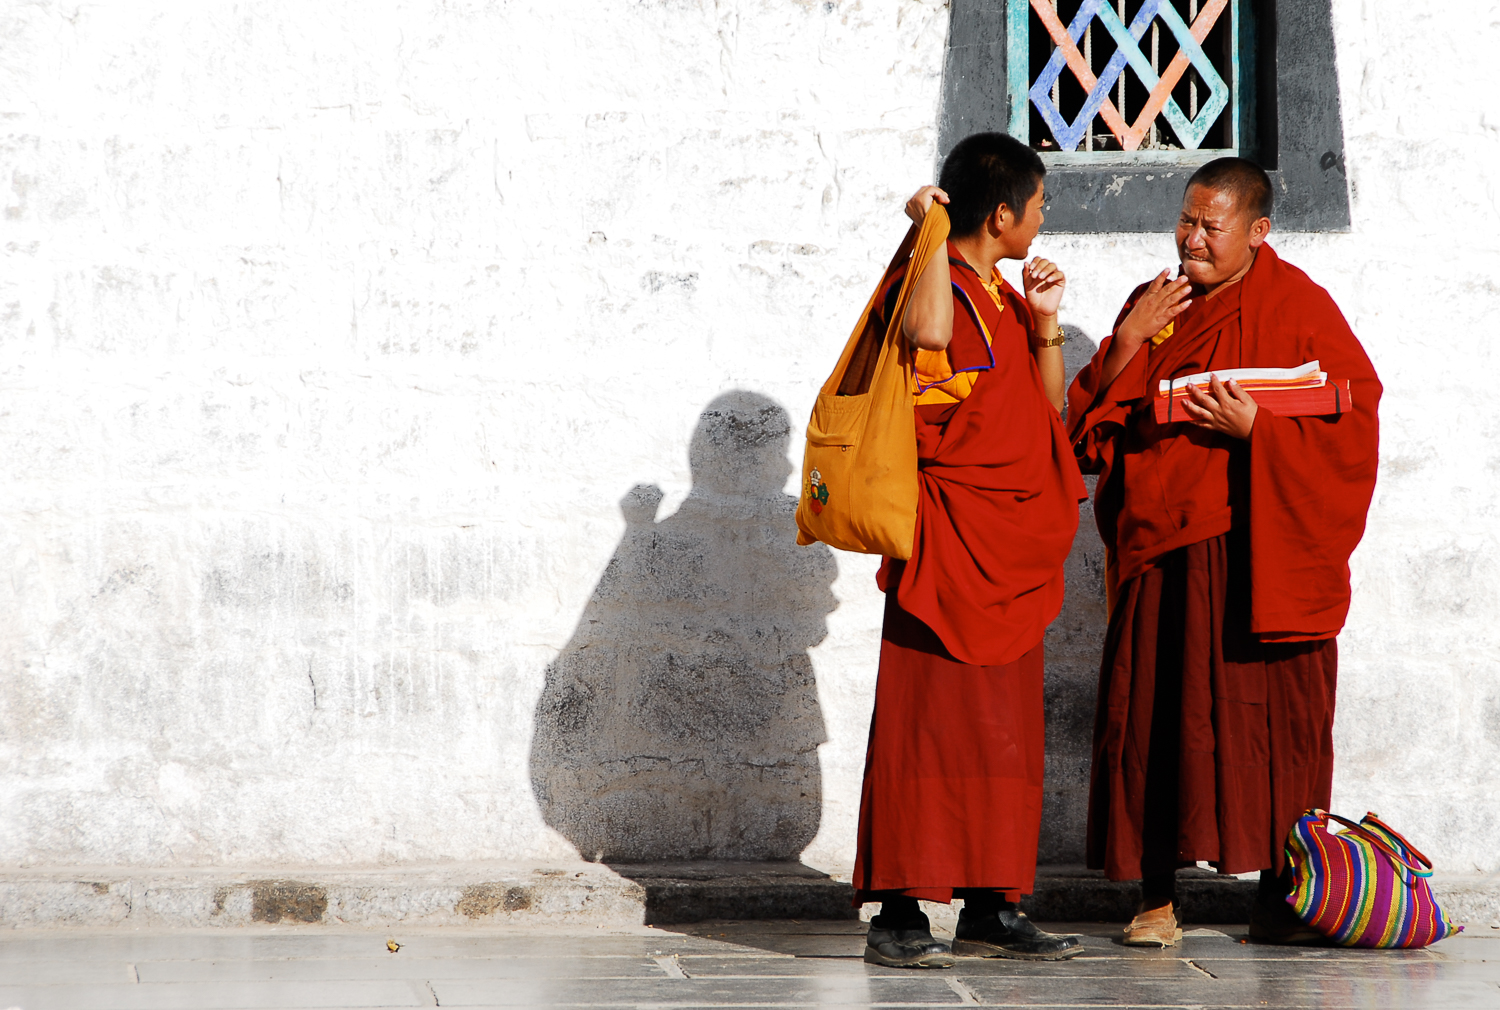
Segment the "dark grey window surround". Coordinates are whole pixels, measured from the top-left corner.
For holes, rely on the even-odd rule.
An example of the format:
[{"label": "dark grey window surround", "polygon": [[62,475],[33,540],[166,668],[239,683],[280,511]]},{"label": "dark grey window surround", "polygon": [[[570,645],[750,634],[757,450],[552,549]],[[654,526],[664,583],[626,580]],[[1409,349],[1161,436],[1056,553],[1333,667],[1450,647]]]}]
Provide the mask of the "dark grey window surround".
[{"label": "dark grey window surround", "polygon": [[[1252,0],[1256,28],[1256,149],[1242,152],[1267,168],[1276,189],[1275,228],[1285,231],[1347,231],[1350,221],[1330,0]],[[1048,165],[1047,230],[1066,233],[1161,232],[1173,226],[1185,183],[1195,166],[1109,164],[1105,154],[1099,166]],[[1005,0],[951,0],[939,135],[940,157],[968,133],[1005,130],[1009,120]]]}]

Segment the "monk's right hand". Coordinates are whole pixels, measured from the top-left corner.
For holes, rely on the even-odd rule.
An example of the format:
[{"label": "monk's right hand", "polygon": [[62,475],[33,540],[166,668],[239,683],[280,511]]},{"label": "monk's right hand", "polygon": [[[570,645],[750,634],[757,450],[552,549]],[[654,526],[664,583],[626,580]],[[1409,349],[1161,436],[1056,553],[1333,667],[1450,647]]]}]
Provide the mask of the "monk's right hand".
[{"label": "monk's right hand", "polygon": [[1171,321],[1191,304],[1191,283],[1185,276],[1168,281],[1169,271],[1163,270],[1151,283],[1116,331],[1116,339],[1122,343],[1137,347],[1154,337]]},{"label": "monk's right hand", "polygon": [[945,191],[936,186],[928,185],[920,188],[908,201],[905,208],[906,215],[915,223],[920,225],[934,201],[945,205],[949,203],[949,198]]}]

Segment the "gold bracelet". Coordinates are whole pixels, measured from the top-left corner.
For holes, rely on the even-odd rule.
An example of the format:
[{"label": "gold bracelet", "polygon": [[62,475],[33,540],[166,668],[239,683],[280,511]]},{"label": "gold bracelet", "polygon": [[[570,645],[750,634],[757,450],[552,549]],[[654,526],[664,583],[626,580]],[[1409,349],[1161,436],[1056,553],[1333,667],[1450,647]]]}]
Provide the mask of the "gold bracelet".
[{"label": "gold bracelet", "polygon": [[1041,341],[1033,341],[1031,345],[1035,348],[1043,348],[1058,347],[1065,343],[1066,338],[1064,332],[1059,328],[1057,336],[1051,340]]}]

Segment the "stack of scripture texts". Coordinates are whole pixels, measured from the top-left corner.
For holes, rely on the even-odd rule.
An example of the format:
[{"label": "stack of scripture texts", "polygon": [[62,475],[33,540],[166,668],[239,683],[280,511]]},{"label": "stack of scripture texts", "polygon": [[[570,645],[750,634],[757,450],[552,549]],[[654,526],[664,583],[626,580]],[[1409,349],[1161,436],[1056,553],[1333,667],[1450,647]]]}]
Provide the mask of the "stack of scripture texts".
[{"label": "stack of scripture texts", "polygon": [[1261,407],[1282,416],[1340,415],[1352,409],[1349,381],[1331,381],[1316,359],[1294,368],[1248,368],[1222,369],[1161,380],[1154,402],[1155,417],[1158,423],[1165,423],[1190,420],[1182,406],[1188,401],[1188,387],[1195,386],[1206,392],[1211,376],[1216,376],[1225,384],[1232,380]]}]

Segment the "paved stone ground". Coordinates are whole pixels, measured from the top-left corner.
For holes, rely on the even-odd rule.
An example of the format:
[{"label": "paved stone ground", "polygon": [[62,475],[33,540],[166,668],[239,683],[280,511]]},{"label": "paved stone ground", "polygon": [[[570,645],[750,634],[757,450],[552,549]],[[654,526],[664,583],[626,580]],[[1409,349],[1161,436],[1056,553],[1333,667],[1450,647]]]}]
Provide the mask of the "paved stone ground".
[{"label": "paved stone ground", "polygon": [[[1126,948],[1113,941],[1116,927],[1089,925],[1071,929],[1089,934],[1086,954],[1061,965],[967,959],[947,971],[902,971],[864,965],[860,922],[712,922],[676,929],[567,930],[447,928],[395,933],[310,927],[148,932],[113,930],[19,931],[0,937],[0,1010],[79,1010],[410,1007],[917,1007],[950,1006],[1204,1008],[1500,1008],[1500,930],[1461,935],[1426,951],[1390,952],[1274,948],[1245,943],[1239,927],[1193,930],[1179,947],[1158,953]],[[388,938],[403,944],[396,953],[387,951]]]}]

